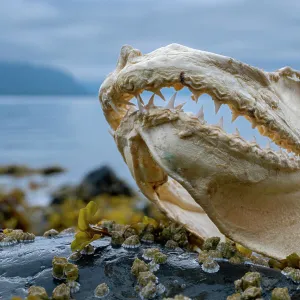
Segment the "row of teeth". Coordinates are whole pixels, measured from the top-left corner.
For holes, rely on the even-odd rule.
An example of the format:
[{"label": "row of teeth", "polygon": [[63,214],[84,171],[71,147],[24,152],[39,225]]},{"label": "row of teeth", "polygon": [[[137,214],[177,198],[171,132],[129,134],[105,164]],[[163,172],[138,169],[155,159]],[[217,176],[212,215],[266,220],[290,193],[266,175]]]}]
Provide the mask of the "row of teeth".
[{"label": "row of teeth", "polygon": [[[139,93],[136,97],[138,109],[141,113],[144,113],[151,109],[156,107],[154,104],[154,98],[156,94],[165,101],[165,98],[160,91],[152,95],[146,105],[145,104],[140,94]],[[283,149],[280,146],[278,151],[274,151],[271,147],[271,144],[273,141],[268,140],[266,145],[265,150],[270,151],[276,152],[281,155],[287,159],[299,159],[299,157],[289,150]],[[186,103],[186,102],[180,104],[175,107],[175,103],[177,92],[175,92],[171,97],[167,104],[166,104],[165,108],[172,110],[181,110]],[[200,109],[196,115],[190,115],[190,116],[199,120],[202,125],[207,124],[205,120],[203,104]],[[224,130],[224,120],[223,115],[217,124],[210,126],[215,126],[220,128]],[[214,100],[215,108],[215,113],[218,113],[223,103]],[[232,118],[231,122],[233,123],[240,115],[232,111]],[[257,141],[256,137],[253,135],[253,140],[249,142],[256,145],[261,148]],[[242,139],[242,138],[237,127],[234,135]],[[192,99],[197,102],[199,97],[193,94]],[[127,105],[137,106],[135,104],[130,102],[126,102]],[[256,126],[252,124],[252,129],[255,129]],[[289,156],[288,151],[290,154]],[[191,113],[186,113],[189,114]]]}]

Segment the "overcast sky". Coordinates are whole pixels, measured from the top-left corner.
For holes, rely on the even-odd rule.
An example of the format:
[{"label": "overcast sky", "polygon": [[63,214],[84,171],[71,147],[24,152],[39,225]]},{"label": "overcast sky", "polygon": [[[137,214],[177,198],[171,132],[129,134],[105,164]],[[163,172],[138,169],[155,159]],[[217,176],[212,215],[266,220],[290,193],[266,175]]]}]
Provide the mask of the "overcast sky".
[{"label": "overcast sky", "polygon": [[114,69],[122,44],[129,44],[145,53],[170,43],[180,43],[184,45],[233,57],[268,70],[276,69],[289,64],[296,69],[300,69],[300,0],[184,0],[180,1],[172,0],[114,0],[0,0],[0,60],[8,61],[23,61],[56,66],[67,70],[80,80],[101,82],[104,76]]}]

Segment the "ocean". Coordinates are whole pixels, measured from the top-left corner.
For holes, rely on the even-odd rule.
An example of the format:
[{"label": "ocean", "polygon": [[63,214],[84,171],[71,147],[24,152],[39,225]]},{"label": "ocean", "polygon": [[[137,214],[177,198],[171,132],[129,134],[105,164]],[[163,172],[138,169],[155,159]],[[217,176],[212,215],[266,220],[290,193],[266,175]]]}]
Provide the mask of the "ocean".
[{"label": "ocean", "polygon": [[24,164],[30,167],[43,167],[53,165],[59,165],[67,169],[67,172],[57,176],[47,177],[46,182],[46,188],[28,192],[28,183],[32,181],[46,181],[38,176],[34,176],[22,178],[13,178],[0,176],[0,188],[9,189],[16,186],[24,188],[28,193],[27,197],[30,204],[35,205],[46,205],[49,201],[49,194],[63,184],[78,184],[86,173],[102,165],[108,165],[113,168],[119,177],[125,180],[135,189],[135,184],[126,165],[123,160],[111,136],[108,131],[109,127],[104,117],[97,97],[38,97],[0,97],[0,165],[15,164]]}]

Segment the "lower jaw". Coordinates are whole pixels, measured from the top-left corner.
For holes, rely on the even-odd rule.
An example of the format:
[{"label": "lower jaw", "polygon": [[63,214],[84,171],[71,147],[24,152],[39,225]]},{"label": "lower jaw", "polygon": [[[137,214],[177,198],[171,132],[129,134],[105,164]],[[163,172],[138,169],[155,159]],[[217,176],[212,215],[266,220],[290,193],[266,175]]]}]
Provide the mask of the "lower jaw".
[{"label": "lower jaw", "polygon": [[[176,120],[151,127],[136,126],[137,120],[129,116],[118,129],[115,136],[118,146],[131,170],[136,181],[145,196],[156,203],[170,218],[185,225],[192,232],[202,238],[206,238],[210,236],[223,236],[220,232],[237,242],[253,250],[278,259],[282,259],[293,252],[297,252],[300,247],[300,241],[295,234],[300,230],[299,214],[300,184],[299,186],[300,171],[277,172],[275,168],[269,169],[240,157],[231,157],[216,148],[212,149],[191,137],[183,139],[179,137],[179,130],[176,126]],[[125,146],[130,148],[126,155],[124,149],[124,136],[128,136],[131,131],[130,143]],[[160,170],[158,184],[153,184],[157,174],[150,172]]]}]

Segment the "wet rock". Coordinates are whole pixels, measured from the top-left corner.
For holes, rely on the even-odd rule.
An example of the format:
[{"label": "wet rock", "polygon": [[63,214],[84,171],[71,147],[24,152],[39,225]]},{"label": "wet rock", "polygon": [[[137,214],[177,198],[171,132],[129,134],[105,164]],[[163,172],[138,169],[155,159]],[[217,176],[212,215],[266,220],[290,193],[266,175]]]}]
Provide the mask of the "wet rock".
[{"label": "wet rock", "polygon": [[[298,285],[294,283],[279,271],[246,264],[234,265],[224,261],[217,261],[221,269],[216,273],[204,273],[197,261],[197,254],[177,249],[171,250],[154,243],[153,247],[157,248],[159,252],[168,254],[168,258],[165,264],[161,264],[159,270],[153,275],[158,278],[158,283],[166,287],[165,295],[158,295],[156,299],[161,300],[165,298],[180,299],[174,297],[179,294],[192,299],[198,299],[209,300],[224,299],[235,293],[234,281],[243,277],[247,272],[256,271],[261,274],[261,284],[263,289],[261,298],[270,300],[272,290],[276,287],[287,287],[292,300],[299,299],[300,293],[297,289]],[[67,258],[71,255],[70,244],[74,237],[69,235],[63,236],[59,235],[54,239],[49,239],[42,237],[36,237],[35,242],[27,244],[21,243],[0,249],[0,299],[10,299],[14,296],[18,296],[24,299],[27,295],[30,286],[39,286],[45,288],[48,295],[52,295],[53,290],[63,283],[67,287],[63,288],[68,292],[67,279],[66,272],[62,280],[52,279],[52,261],[54,256]],[[71,298],[78,300],[95,300],[94,291],[100,283],[105,283],[109,286],[110,292],[106,299],[124,300],[129,299],[136,300],[140,299],[139,294],[141,290],[135,291],[134,286],[139,284],[138,277],[132,275],[131,270],[134,260],[138,258],[143,266],[136,268],[136,274],[149,271],[147,262],[142,256],[146,249],[150,249],[148,244],[143,244],[132,252],[120,247],[111,247],[110,238],[105,238],[92,243],[96,252],[92,255],[81,255],[76,262],[79,274],[78,281],[81,289],[75,294],[71,291]],[[154,282],[157,294],[159,291],[158,284],[153,281],[154,277],[149,275],[149,281]]]}]

